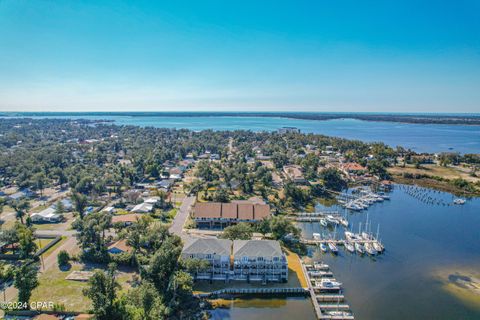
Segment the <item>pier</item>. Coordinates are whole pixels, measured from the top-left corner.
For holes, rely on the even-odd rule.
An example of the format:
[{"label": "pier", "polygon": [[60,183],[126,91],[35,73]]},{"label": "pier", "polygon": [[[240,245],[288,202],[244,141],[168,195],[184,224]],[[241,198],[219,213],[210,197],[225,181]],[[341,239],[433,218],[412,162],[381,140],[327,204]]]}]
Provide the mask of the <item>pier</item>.
[{"label": "pier", "polygon": [[308,293],[307,289],[300,287],[291,287],[289,288],[227,288],[214,291],[206,293],[197,294],[198,297],[207,298],[220,295],[227,294],[237,295],[242,294],[266,294],[270,295],[274,294],[289,295],[303,295]]},{"label": "pier", "polygon": [[308,285],[308,291],[310,294],[316,315],[317,319],[322,320],[332,319],[341,320],[354,320],[354,316],[349,305],[345,302],[345,298],[342,292],[341,283],[337,286],[323,286],[316,283],[322,279],[327,279],[330,281],[337,281],[333,278],[333,274],[329,269],[328,265],[317,263],[310,265],[305,265],[302,261],[302,266]]}]

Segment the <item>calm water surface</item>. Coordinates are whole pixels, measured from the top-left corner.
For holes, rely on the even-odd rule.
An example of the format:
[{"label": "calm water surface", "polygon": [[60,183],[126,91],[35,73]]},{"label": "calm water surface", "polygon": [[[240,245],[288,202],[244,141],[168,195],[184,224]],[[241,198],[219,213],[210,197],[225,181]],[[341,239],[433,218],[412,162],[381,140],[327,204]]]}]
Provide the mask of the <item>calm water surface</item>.
[{"label": "calm water surface", "polygon": [[[345,294],[358,319],[446,319],[480,319],[480,306],[474,307],[466,305],[443,289],[443,283],[438,276],[438,270],[445,270],[450,273],[467,269],[480,271],[480,199],[470,200],[463,206],[448,206],[428,205],[412,197],[397,187],[391,195],[391,200],[375,204],[366,211],[351,214],[348,218],[357,233],[360,221],[364,225],[367,215],[372,222],[372,231],[376,232],[377,224],[380,223],[380,236],[386,248],[385,253],[375,258],[346,253],[342,248],[339,255],[335,257],[330,254],[323,254],[315,249],[311,249],[311,255],[326,262],[331,266],[336,278],[344,284]],[[303,223],[302,227],[304,236],[310,238],[313,232],[333,234],[333,230],[325,230],[317,223],[313,224]],[[453,198],[450,194],[430,191],[429,195],[450,202]],[[343,229],[336,232],[343,237]]]},{"label": "calm water surface", "polygon": [[231,300],[226,302],[223,307],[217,308],[211,313],[213,320],[235,319],[236,320],[264,320],[268,319],[283,320],[293,319],[300,320],[315,320],[316,318],[310,298],[296,297],[292,297],[281,299],[275,298],[267,299],[263,299],[251,297],[246,298],[244,297]]},{"label": "calm water surface", "polygon": [[[420,124],[408,124],[389,122],[370,122],[352,119],[343,119],[323,121],[280,118],[252,117],[182,117],[158,116],[86,115],[77,117],[73,115],[63,116],[56,115],[55,118],[80,118],[98,120],[102,119],[113,120],[116,124],[174,128],[185,128],[193,130],[203,130],[207,129],[220,130],[235,130],[272,131],[285,126],[291,126],[299,128],[303,133],[315,133],[351,139],[356,139],[369,142],[380,141],[394,147],[403,146],[419,152],[431,152],[454,151],[464,153],[480,153],[480,126]],[[35,116],[34,118],[49,118],[53,116]]]}]

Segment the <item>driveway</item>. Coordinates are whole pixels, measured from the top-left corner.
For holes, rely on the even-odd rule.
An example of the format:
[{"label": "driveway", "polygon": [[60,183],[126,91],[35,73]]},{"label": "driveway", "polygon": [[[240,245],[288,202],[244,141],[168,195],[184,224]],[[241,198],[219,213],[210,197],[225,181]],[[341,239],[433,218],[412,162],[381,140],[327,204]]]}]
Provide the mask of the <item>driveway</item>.
[{"label": "driveway", "polygon": [[189,196],[184,198],[182,203],[174,219],[172,224],[169,229],[170,232],[177,235],[182,237],[184,236],[183,229],[185,223],[190,211],[191,205],[192,207],[195,202],[196,198],[195,196]]}]

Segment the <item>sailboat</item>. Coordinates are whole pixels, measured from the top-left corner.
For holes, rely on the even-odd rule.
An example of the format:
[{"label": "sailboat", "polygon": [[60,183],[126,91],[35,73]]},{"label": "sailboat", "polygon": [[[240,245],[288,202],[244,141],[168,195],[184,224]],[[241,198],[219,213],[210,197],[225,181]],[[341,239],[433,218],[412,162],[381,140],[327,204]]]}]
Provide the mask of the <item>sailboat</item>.
[{"label": "sailboat", "polygon": [[355,251],[355,246],[350,242],[346,241],[345,243],[345,247],[347,250],[348,251],[352,253],[356,252]]},{"label": "sailboat", "polygon": [[360,243],[356,242],[355,243],[355,249],[359,254],[363,254],[364,252],[363,246]]},{"label": "sailboat", "polygon": [[333,254],[338,254],[338,249],[336,245],[332,242],[328,242],[328,246]]},{"label": "sailboat", "polygon": [[367,242],[364,244],[364,248],[366,252],[370,255],[376,255],[377,251],[374,249],[372,244],[368,242]]}]

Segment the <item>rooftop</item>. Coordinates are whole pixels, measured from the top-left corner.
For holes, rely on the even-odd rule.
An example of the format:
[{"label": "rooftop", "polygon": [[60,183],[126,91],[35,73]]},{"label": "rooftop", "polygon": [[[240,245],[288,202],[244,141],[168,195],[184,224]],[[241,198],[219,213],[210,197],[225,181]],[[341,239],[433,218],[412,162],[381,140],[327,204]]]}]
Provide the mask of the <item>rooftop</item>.
[{"label": "rooftop", "polygon": [[251,257],[257,256],[266,257],[281,257],[283,254],[280,246],[278,241],[272,240],[235,240],[233,243],[233,255],[236,257],[244,257],[242,256]]},{"label": "rooftop", "polygon": [[213,254],[226,256],[230,256],[232,241],[225,239],[209,239],[197,238],[186,243],[182,251],[183,254]]}]

